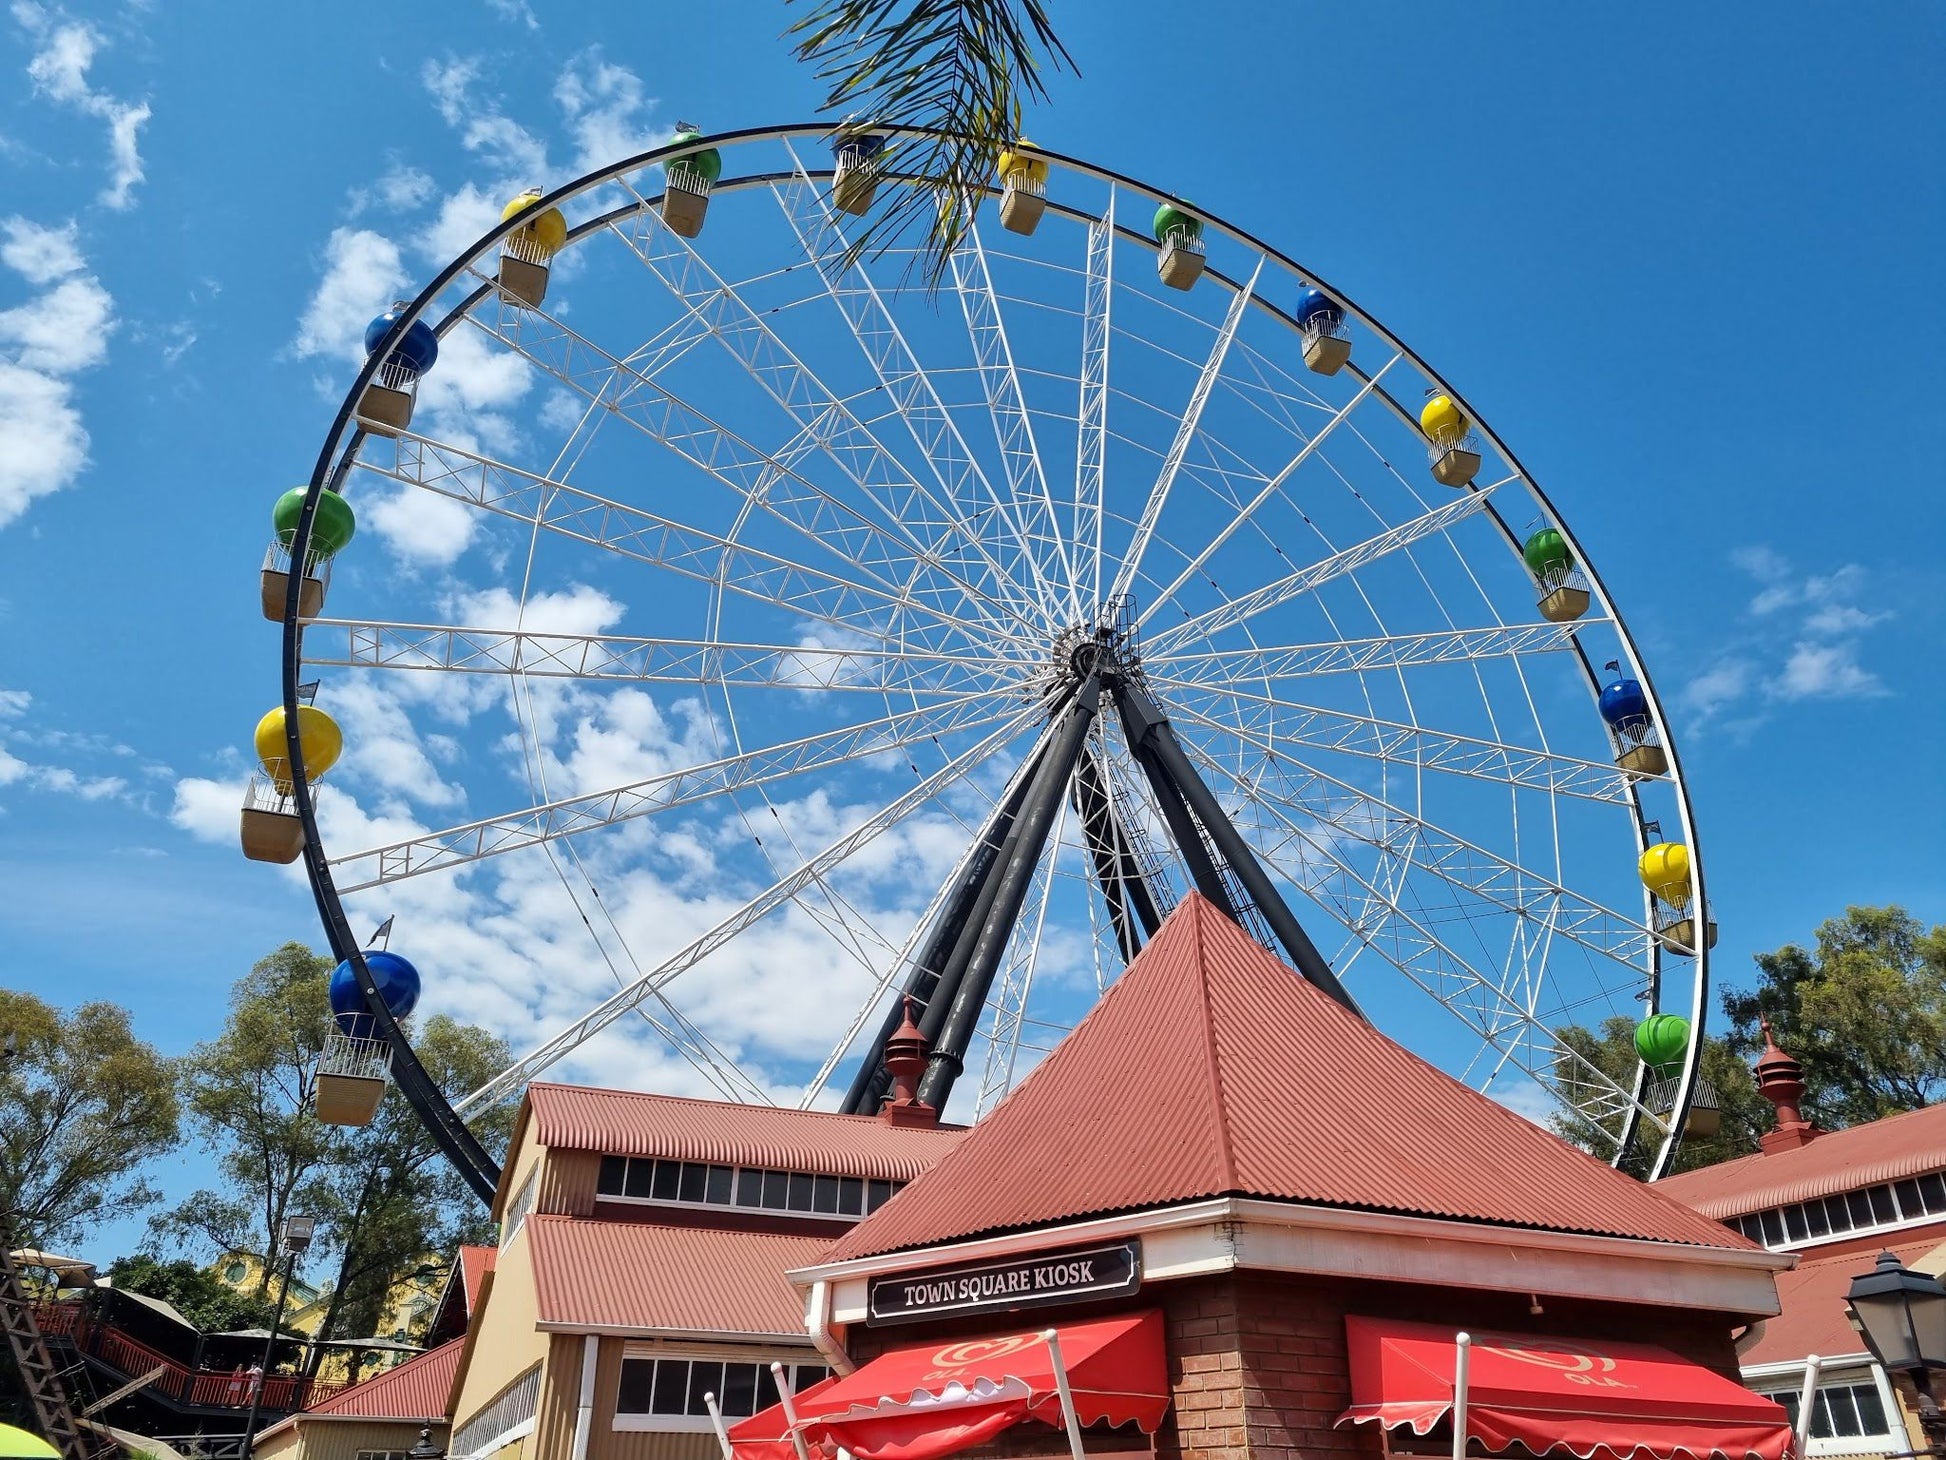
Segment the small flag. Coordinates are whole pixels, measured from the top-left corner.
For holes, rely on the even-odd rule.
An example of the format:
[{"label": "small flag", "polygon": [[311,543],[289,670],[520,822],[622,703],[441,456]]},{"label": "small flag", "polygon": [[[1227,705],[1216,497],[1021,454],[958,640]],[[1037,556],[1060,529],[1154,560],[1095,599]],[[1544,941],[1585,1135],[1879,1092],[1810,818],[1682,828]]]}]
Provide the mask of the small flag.
[{"label": "small flag", "polygon": [[298,685],[297,694],[297,699],[304,704],[313,704],[320,685],[319,680]]},{"label": "small flag", "polygon": [[375,930],[368,942],[367,947],[389,948],[389,935],[393,928],[394,916],[388,916]]},{"label": "small flag", "polygon": [[1605,663],[1605,669],[1613,671],[1620,672],[1620,665],[1619,660],[1610,660]]},{"label": "small flag", "polygon": [[1659,820],[1647,820],[1642,823],[1645,836],[1659,840],[1663,834],[1661,825]]}]

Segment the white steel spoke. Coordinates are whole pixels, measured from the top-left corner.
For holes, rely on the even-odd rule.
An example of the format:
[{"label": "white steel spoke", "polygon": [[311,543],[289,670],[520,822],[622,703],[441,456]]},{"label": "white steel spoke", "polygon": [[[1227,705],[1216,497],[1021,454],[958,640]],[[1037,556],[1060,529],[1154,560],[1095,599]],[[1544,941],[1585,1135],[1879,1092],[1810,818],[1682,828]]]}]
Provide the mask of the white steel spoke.
[{"label": "white steel spoke", "polygon": [[1566,650],[1590,619],[1578,621],[1445,630],[1323,643],[1144,656],[1144,663],[1178,678],[1227,683],[1301,678],[1314,675],[1392,669],[1442,663],[1470,663],[1481,658],[1524,655]]},{"label": "white steel spoke", "polygon": [[1233,294],[1224,322],[1219,330],[1178,423],[1176,434],[1159,470],[1134,531],[1133,538],[1108,594],[1109,601],[1118,601],[1130,590],[1188,450],[1200,427],[1202,414],[1221,372],[1229,350],[1252,298],[1265,261],[1261,256],[1246,286]]},{"label": "white steel spoke", "polygon": [[1037,544],[1044,579],[1051,577],[1056,594],[1065,588],[1070,612],[1077,622],[1083,615],[1074,560],[1054,506],[997,297],[993,287],[980,231],[976,223],[948,260],[973,347],[1011,497],[1017,503],[1031,552]]},{"label": "white steel spoke", "polygon": [[610,226],[636,256],[801,428],[810,431],[819,449],[847,475],[861,494],[879,502],[943,557],[955,536],[979,562],[966,565],[975,578],[986,577],[998,597],[1011,599],[1016,612],[1027,606],[1011,576],[996,560],[949,495],[944,502],[923,486],[834,392],[789,347],[733,287],[722,279],[687,240],[666,227],[656,210],[645,205],[631,219],[632,229]]},{"label": "white steel spoke", "polygon": [[801,247],[839,309],[946,496],[946,502],[964,510],[955,516],[970,534],[967,512],[975,518],[990,512],[1004,525],[1003,546],[1011,560],[1001,586],[1017,610],[1027,607],[1031,579],[1032,602],[1042,618],[1053,610],[1052,594],[1013,505],[994,490],[861,262],[845,261],[849,243],[824,191],[813,182],[792,149],[796,172],[794,181],[774,194]]},{"label": "white steel spoke", "polygon": [[[1159,632],[1153,637],[1145,658],[1164,657],[1175,646],[1212,636],[1387,555],[1449,527],[1485,509],[1493,492],[1503,483],[1496,482],[1467,493],[1435,509],[1295,571],[1244,595]],[[1345,419],[1342,412],[1333,422]]]},{"label": "white steel spoke", "polygon": [[344,869],[341,890],[352,891],[475,861],[749,787],[835,767],[938,736],[984,727],[1006,717],[1012,710],[990,693],[978,693],[642,779],[627,785],[560,799],[537,807],[375,847],[332,860],[333,867]]},{"label": "white steel spoke", "polygon": [[453,1106],[458,1113],[494,1102],[517,1091],[551,1065],[802,890],[969,773],[1003,747],[1039,710],[1029,710],[1013,716],[1006,724],[771,885],[664,962]]},{"label": "white steel spoke", "polygon": [[1340,834],[1389,854],[1405,854],[1416,867],[1460,891],[1521,917],[1553,917],[1559,935],[1628,970],[1632,979],[1647,981],[1651,934],[1640,919],[1619,913],[1567,889],[1556,876],[1539,873],[1472,843],[1414,813],[1368,793],[1293,757],[1288,749],[1249,728],[1182,709],[1173,717],[1261,752],[1267,773],[1276,776],[1282,801]]},{"label": "white steel spoke", "polygon": [[1261,488],[1256,496],[1232,516],[1214,538],[1155,599],[1135,621],[1138,629],[1177,594],[1207,563],[1237,530],[1252,520],[1258,508],[1279,492],[1294,472],[1317,451],[1331,434],[1376,387],[1378,381],[1402,356],[1394,355],[1317,433],[1308,440],[1285,466]]},{"label": "white steel spoke", "polygon": [[[897,594],[900,589],[949,606],[964,605],[975,616],[992,622],[991,632],[1012,634],[994,619],[992,602],[942,563],[935,545],[924,542],[896,515],[882,528],[799,473],[795,465],[819,447],[818,433],[804,429],[779,453],[766,453],[537,308],[506,308],[491,322],[476,310],[466,317],[476,328],[717,480],[752,509],[764,512],[850,564],[862,575]],[[619,375],[630,377],[640,388],[626,399],[602,400],[587,382]]]},{"label": "white steel spoke", "polygon": [[1087,568],[1089,581],[1076,583],[1089,608],[1100,605],[1103,552],[1103,518],[1113,271],[1115,197],[1112,188],[1109,203],[1102,216],[1088,226],[1082,331],[1082,357],[1079,378],[1078,432],[1074,494],[1073,551]]},{"label": "white steel spoke", "polygon": [[[1243,720],[1276,744],[1302,745],[1398,764],[1599,801],[1628,804],[1632,779],[1612,763],[1593,761],[1331,709],[1300,704],[1226,685],[1213,686],[1151,671],[1148,682],[1164,692],[1164,700],[1215,717]],[[1228,701],[1227,711],[1211,702]]]},{"label": "white steel spoke", "polygon": [[393,669],[685,683],[955,695],[1005,688],[1004,680],[1021,678],[1022,665],[1006,659],[860,648],[742,644],[717,641],[572,634],[318,618],[307,625],[305,659],[310,664]]},{"label": "white steel spoke", "polygon": [[848,632],[925,647],[962,647],[961,635],[984,645],[990,626],[965,620],[930,600],[868,582],[858,582],[499,461],[478,452],[403,432],[391,463],[361,454],[359,469],[406,484],[745,596],[755,598]]},{"label": "white steel spoke", "polygon": [[1224,798],[1233,812],[1249,809],[1259,831],[1252,844],[1285,881],[1330,910],[1363,948],[1372,948],[1491,1047],[1510,1055],[1517,1065],[1544,1082],[1561,1078],[1563,1062],[1573,1066],[1579,1082],[1608,1102],[1632,1103],[1632,1094],[1565,1046],[1534,1014],[1530,1001],[1518,998],[1443,940],[1429,922],[1413,916],[1392,893],[1357,872],[1338,855],[1329,836],[1316,836],[1292,819],[1277,798],[1268,796],[1194,745],[1188,753],[1231,785],[1235,795]]}]

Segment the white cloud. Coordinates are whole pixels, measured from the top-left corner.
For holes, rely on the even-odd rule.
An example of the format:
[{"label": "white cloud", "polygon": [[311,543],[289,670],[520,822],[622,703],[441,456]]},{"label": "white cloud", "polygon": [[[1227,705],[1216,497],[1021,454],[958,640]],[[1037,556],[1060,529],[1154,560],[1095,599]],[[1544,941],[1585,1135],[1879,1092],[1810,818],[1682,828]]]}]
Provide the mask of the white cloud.
[{"label": "white cloud", "polygon": [[456,561],[473,542],[478,524],[478,512],[464,504],[409,486],[402,486],[391,495],[357,505],[362,523],[368,524],[393,553],[411,564],[430,567],[447,567]]},{"label": "white cloud", "polygon": [[34,499],[70,485],[86,467],[89,439],[68,383],[0,359],[0,527],[24,513]]},{"label": "white cloud", "polygon": [[26,713],[32,702],[31,692],[22,690],[0,690],[0,718],[17,719]]},{"label": "white cloud", "polygon": [[67,767],[28,763],[0,745],[0,788],[15,788],[75,796],[87,801],[96,801],[120,794],[128,787],[126,781],[118,777],[86,777]]},{"label": "white cloud", "polygon": [[132,206],[134,188],[144,180],[144,168],[139,149],[139,133],[152,114],[147,102],[129,103],[90,85],[88,74],[103,43],[102,35],[92,24],[74,21],[31,0],[16,0],[11,13],[37,47],[26,70],[38,94],[107,123],[110,155],[109,183],[98,200],[117,211]]},{"label": "white cloud", "polygon": [[503,587],[459,593],[449,601],[454,623],[488,629],[511,630],[517,622],[529,633],[600,634],[619,621],[624,606],[596,588],[576,583],[564,591],[530,593],[524,611],[514,593]]},{"label": "white cloud", "polygon": [[1876,697],[1888,693],[1879,677],[1861,667],[1856,661],[1856,646],[1850,643],[1820,643],[1806,640],[1796,643],[1773,691],[1783,699]]},{"label": "white cloud", "polygon": [[487,0],[488,8],[504,20],[523,25],[530,30],[539,30],[539,23],[532,10],[525,0]]},{"label": "white cloud", "polygon": [[352,190],[350,205],[351,216],[355,218],[374,205],[396,212],[409,212],[423,205],[437,191],[434,179],[423,170],[396,161],[372,187]]},{"label": "white cloud", "polygon": [[573,58],[558,76],[554,94],[568,122],[578,149],[576,172],[583,172],[643,152],[674,138],[674,129],[669,127],[650,128],[646,117],[658,104],[646,95],[640,78],[629,68],[604,60],[597,46]]},{"label": "white cloud", "polygon": [[100,363],[106,357],[107,339],[114,325],[112,298],[92,275],[66,279],[28,304],[0,312],[0,349],[7,349],[13,361],[28,370],[50,375],[67,375]]},{"label": "white cloud", "polygon": [[301,319],[294,347],[301,357],[319,356],[364,361],[363,333],[371,319],[382,312],[405,289],[407,278],[397,245],[382,235],[367,229],[336,228],[327,244],[324,275]]},{"label": "white cloud", "polygon": [[0,222],[0,260],[35,286],[45,285],[82,270],[86,265],[77,243],[78,227],[72,219],[61,228],[47,227],[17,215]]},{"label": "white cloud", "polygon": [[86,268],[72,223],[57,229],[15,216],[0,222],[0,262],[43,291],[25,303],[0,312],[0,527],[20,516],[35,499],[70,485],[87,465],[89,440],[69,377],[102,361],[116,323],[111,296]]},{"label": "white cloud", "polygon": [[1749,620],[1712,665],[1684,686],[1680,698],[1701,724],[1723,715],[1731,729],[1748,732],[1764,722],[1770,706],[1804,700],[1872,698],[1890,693],[1879,676],[1860,662],[1865,632],[1893,617],[1891,612],[1862,609],[1854,601],[1872,581],[1860,564],[1843,564],[1828,573],[1800,575],[1786,557],[1766,545],[1733,549],[1730,561],[1760,586],[1748,605]]},{"label": "white cloud", "polygon": [[549,175],[545,147],[529,130],[500,111],[498,102],[481,95],[481,59],[474,57],[443,62],[428,61],[422,69],[422,81],[447,124],[459,132],[461,144],[496,170],[496,180],[513,184],[513,190],[540,183]]},{"label": "white cloud", "polygon": [[472,183],[467,183],[459,191],[442,198],[436,218],[414,239],[421,254],[442,266],[466,251],[487,231],[500,222],[505,200]]},{"label": "white cloud", "polygon": [[1705,718],[1727,705],[1733,704],[1748,694],[1755,668],[1743,659],[1723,659],[1689,681],[1681,691],[1681,699],[1691,710]]}]

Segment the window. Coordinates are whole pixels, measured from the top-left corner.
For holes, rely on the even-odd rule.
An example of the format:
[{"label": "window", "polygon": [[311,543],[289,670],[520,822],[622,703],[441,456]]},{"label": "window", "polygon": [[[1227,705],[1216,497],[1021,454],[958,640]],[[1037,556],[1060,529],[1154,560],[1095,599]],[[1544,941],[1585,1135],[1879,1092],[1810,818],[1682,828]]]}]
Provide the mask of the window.
[{"label": "window", "polygon": [[1800,1245],[1863,1230],[1888,1228],[1946,1214],[1946,1173],[1936,1172],[1892,1183],[1884,1183],[1823,1198],[1742,1215],[1731,1222],[1743,1234],[1772,1248]]},{"label": "window", "polygon": [[225,1279],[232,1284],[242,1284],[247,1278],[250,1272],[247,1264],[241,1261],[232,1261],[225,1270]]},{"label": "window", "polygon": [[375,1451],[371,1450],[361,1450],[356,1453],[356,1460],[410,1460],[408,1451],[394,1450]]},{"label": "window", "polygon": [[[1814,1440],[1842,1440],[1889,1435],[1892,1431],[1879,1389],[1870,1379],[1848,1382],[1822,1383],[1815,1396],[1810,1438]],[[1799,1390],[1767,1395],[1785,1407],[1794,1426],[1798,1417]]]},{"label": "window", "polygon": [[510,1202],[502,1222],[502,1237],[499,1245],[503,1249],[512,1241],[532,1208],[538,1171],[538,1166],[522,1184]]},{"label": "window", "polygon": [[756,1168],[744,1168],[655,1158],[606,1155],[601,1158],[596,1194],[602,1198],[674,1204],[731,1207],[837,1218],[857,1218],[876,1210],[904,1184],[894,1181]]},{"label": "window", "polygon": [[[713,1394],[726,1421],[741,1420],[777,1404],[779,1396],[768,1361],[718,1359],[700,1356],[624,1355],[618,1386],[614,1427],[618,1430],[706,1431],[711,1427],[706,1396]],[[794,1393],[826,1379],[830,1371],[820,1364],[786,1364]]]}]

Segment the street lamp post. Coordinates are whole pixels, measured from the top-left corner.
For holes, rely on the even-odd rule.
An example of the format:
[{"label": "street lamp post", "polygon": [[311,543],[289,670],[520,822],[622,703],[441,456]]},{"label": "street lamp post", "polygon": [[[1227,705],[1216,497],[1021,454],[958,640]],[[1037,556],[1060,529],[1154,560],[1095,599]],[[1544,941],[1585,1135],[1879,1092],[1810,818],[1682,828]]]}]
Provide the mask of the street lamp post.
[{"label": "street lamp post", "polygon": [[1932,1376],[1935,1371],[1946,1372],[1946,1289],[1936,1277],[1904,1268],[1893,1253],[1883,1252],[1872,1270],[1853,1279],[1846,1297],[1852,1323],[1879,1364],[1890,1373],[1904,1373],[1911,1379],[1918,1396],[1918,1417],[1930,1456],[1946,1456],[1946,1419],[1933,1392]]},{"label": "street lamp post", "polygon": [[408,1460],[445,1460],[445,1451],[431,1440],[431,1425],[422,1426],[418,1440],[407,1452]]},{"label": "street lamp post", "polygon": [[253,1381],[242,1447],[242,1460],[253,1460],[255,1435],[264,1385],[274,1358],[274,1348],[282,1322],[298,1256],[310,1245],[317,1224],[312,1216],[287,1216],[281,1230],[281,1245],[288,1258],[281,1281],[275,1317],[266,1340],[264,1353]]}]

